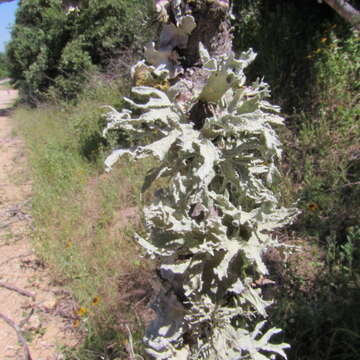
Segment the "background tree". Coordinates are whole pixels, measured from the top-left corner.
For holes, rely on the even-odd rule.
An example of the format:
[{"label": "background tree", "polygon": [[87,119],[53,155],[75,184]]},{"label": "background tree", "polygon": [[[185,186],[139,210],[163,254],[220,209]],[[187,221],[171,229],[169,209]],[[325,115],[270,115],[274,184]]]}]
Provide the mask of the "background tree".
[{"label": "background tree", "polygon": [[0,53],[0,79],[4,78],[8,76],[8,65],[6,55],[4,53]]},{"label": "background tree", "polygon": [[50,89],[52,94],[57,94],[64,98],[73,98],[79,93],[88,74],[97,67],[101,71],[105,69],[108,62],[115,56],[121,56],[122,51],[130,47],[137,50],[146,36],[145,30],[146,26],[145,19],[151,14],[151,8],[147,1],[143,0],[135,2],[128,0],[119,1],[115,0],[84,0],[77,6],[64,6],[63,0],[29,0],[21,2],[16,15],[16,20],[12,33],[12,38],[7,48],[8,56],[10,60],[10,74],[15,84],[22,92],[25,97],[32,101],[44,99]]}]

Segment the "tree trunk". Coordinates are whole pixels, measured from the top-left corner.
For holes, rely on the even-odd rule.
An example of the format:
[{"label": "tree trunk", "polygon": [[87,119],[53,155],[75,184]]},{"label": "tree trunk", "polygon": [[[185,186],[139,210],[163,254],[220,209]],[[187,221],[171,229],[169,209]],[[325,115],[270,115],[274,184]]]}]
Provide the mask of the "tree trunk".
[{"label": "tree trunk", "polygon": [[325,0],[326,3],[330,6],[342,17],[347,21],[354,25],[357,30],[360,30],[360,11],[359,11],[352,6],[347,1],[341,0]]},{"label": "tree trunk", "polygon": [[[191,1],[155,0],[156,8],[159,14],[159,19],[163,22],[163,27],[160,37],[159,50],[165,52],[172,52],[171,59],[173,66],[181,69],[180,74],[173,78],[176,80],[181,94],[177,100],[184,110],[189,113],[190,119],[194,124],[197,129],[201,128],[204,120],[209,112],[208,105],[200,101],[194,105],[190,109],[188,100],[194,97],[194,93],[199,92],[203,87],[206,81],[209,76],[209,72],[203,70],[200,60],[199,47],[201,42],[212,57],[219,58],[232,52],[232,43],[231,26],[229,16],[229,0],[201,0]],[[195,19],[196,26],[192,31],[187,34],[186,38],[179,34],[179,25],[178,20],[186,14],[190,15]]]}]

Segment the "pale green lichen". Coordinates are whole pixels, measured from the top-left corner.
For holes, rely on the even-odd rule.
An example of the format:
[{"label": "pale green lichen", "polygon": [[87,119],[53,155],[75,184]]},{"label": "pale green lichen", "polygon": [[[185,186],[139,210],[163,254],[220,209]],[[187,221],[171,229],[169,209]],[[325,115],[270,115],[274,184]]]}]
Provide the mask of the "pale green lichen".
[{"label": "pale green lichen", "polygon": [[[171,285],[171,292],[159,296],[156,312],[158,317],[147,330],[145,340],[148,346],[148,353],[157,359],[247,359],[263,360],[276,355],[286,358],[287,344],[272,344],[269,339],[280,330],[270,329],[261,336],[264,321],[258,322],[257,317],[266,317],[266,309],[271,303],[262,298],[260,289],[254,287],[255,280],[269,274],[262,257],[266,250],[280,245],[270,232],[292,221],[298,210],[280,207],[278,198],[272,190],[272,185],[278,178],[277,163],[281,156],[280,142],[272,126],[283,124],[277,108],[266,101],[270,91],[265,83],[258,82],[246,87],[244,69],[256,56],[251,50],[237,59],[232,55],[214,59],[201,44],[200,52],[203,69],[210,73],[202,91],[191,99],[192,105],[200,101],[210,104],[211,115],[206,118],[201,129],[195,129],[183,107],[169,98],[172,88],[165,92],[149,86],[133,87],[132,92],[137,101],[125,99],[130,108],[117,112],[114,108],[107,114],[108,124],[103,134],[116,130],[127,133],[133,141],[134,147],[115,150],[105,162],[109,169],[124,153],[138,159],[150,156],[158,158],[158,166],[150,171],[144,182],[144,192],[160,177],[168,178],[167,186],[161,188],[154,203],[144,209],[146,236],[136,238],[149,254],[162,259],[161,274]],[[164,71],[164,65],[159,66],[151,71]],[[192,341],[185,341],[184,336]]]}]

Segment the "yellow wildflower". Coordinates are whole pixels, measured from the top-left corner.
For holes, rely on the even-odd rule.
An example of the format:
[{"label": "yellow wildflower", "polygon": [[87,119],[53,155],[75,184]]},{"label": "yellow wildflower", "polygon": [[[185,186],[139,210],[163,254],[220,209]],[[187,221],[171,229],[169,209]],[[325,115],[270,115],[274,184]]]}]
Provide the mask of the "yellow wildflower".
[{"label": "yellow wildflower", "polygon": [[88,312],[88,309],[84,307],[80,307],[77,312],[77,315],[81,317],[85,316]]},{"label": "yellow wildflower", "polygon": [[74,328],[78,328],[80,325],[80,321],[81,320],[77,319],[73,321],[72,326]]},{"label": "yellow wildflower", "polygon": [[309,203],[307,207],[308,209],[309,210],[313,212],[317,210],[318,209],[318,205],[314,203]]},{"label": "yellow wildflower", "polygon": [[65,248],[69,248],[72,247],[73,243],[73,242],[69,240],[66,244],[65,247]]},{"label": "yellow wildflower", "polygon": [[99,296],[95,296],[92,300],[92,305],[94,305],[94,306],[98,304],[100,301],[100,297]]}]

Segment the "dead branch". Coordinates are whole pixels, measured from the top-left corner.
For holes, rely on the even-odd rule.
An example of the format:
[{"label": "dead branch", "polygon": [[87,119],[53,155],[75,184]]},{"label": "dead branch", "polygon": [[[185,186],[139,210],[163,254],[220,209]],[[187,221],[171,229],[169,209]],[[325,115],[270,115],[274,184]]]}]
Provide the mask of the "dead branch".
[{"label": "dead branch", "polygon": [[350,187],[356,185],[360,185],[360,181],[357,182],[349,183],[343,185],[342,187]]},{"label": "dead branch", "polygon": [[0,224],[0,229],[6,228],[7,227],[14,223],[15,223],[19,220],[11,220],[13,221],[9,221],[1,225]]},{"label": "dead branch", "polygon": [[35,299],[35,294],[22,289],[20,289],[12,285],[7,284],[2,282],[0,282],[0,287],[2,287],[8,289],[8,290],[16,292],[20,294],[21,295],[29,297]]},{"label": "dead branch", "polygon": [[34,312],[34,308],[32,308],[30,312],[27,316],[27,317],[22,320],[21,321],[18,326],[20,327],[18,328],[21,328],[29,321],[32,316]]},{"label": "dead branch", "polygon": [[360,12],[351,5],[348,1],[342,0],[324,0],[327,4],[333,8],[339,15],[356,27],[357,30],[360,30]]},{"label": "dead branch", "polygon": [[0,314],[0,318],[4,320],[8,325],[14,329],[17,335],[18,339],[18,340],[22,345],[25,353],[24,360],[33,360],[33,358],[31,356],[29,348],[24,337],[23,336],[21,331],[18,325],[13,321],[6,316],[1,313]]},{"label": "dead branch", "polygon": [[33,254],[32,250],[31,252],[30,250],[29,252],[15,256],[9,258],[1,263],[0,262],[0,267],[12,261],[13,260],[20,258],[27,257]]},{"label": "dead branch", "polygon": [[[3,186],[14,186],[14,184],[12,183],[2,183],[0,184],[1,188]],[[17,185],[21,186],[29,186],[33,184],[31,183],[24,183],[20,184]]]}]

